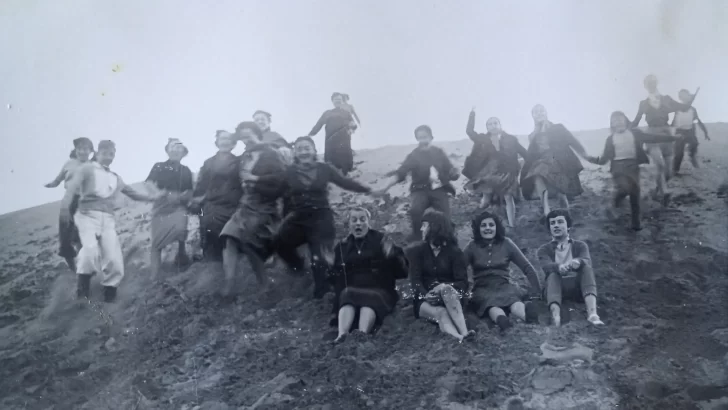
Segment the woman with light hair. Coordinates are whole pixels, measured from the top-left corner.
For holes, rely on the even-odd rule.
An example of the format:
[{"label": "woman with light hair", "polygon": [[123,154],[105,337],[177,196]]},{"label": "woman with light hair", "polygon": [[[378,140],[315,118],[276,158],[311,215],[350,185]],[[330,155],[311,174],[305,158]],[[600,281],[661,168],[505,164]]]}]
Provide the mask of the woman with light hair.
[{"label": "woman with light hair", "polygon": [[161,274],[162,250],[169,245],[176,242],[178,246],[176,260],[177,266],[185,266],[189,264],[189,259],[185,247],[188,221],[187,206],[192,197],[193,182],[191,170],[186,166],[181,164],[181,160],[188,154],[188,149],[179,139],[169,138],[165,148],[168,157],[167,161],[156,163],[152,168],[146,180],[147,185],[154,191],[158,192],[159,198],[155,201],[152,209],[151,230],[151,264],[154,280]]},{"label": "woman with light hair", "polygon": [[366,208],[356,207],[349,210],[347,218],[349,233],[334,249],[334,262],[330,271],[331,278],[334,283],[335,295],[332,314],[338,315],[332,322],[338,324],[338,336],[335,342],[340,342],[352,331],[370,333],[380,326],[384,318],[393,311],[399,297],[396,288],[396,279],[406,279],[407,275],[408,263],[401,248],[395,245],[387,235],[370,227],[371,215]]}]

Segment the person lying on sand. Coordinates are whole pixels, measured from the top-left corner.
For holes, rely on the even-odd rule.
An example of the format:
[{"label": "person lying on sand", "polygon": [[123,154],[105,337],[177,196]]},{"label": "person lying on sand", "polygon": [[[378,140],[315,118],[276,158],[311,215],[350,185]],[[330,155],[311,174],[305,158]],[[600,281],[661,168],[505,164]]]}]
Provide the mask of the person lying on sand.
[{"label": "person lying on sand", "polygon": [[523,321],[534,321],[532,303],[525,304],[522,300],[527,293],[517,285],[510,281],[510,264],[514,263],[527,277],[531,283],[531,296],[537,298],[541,288],[536,271],[532,265],[513,241],[505,236],[505,229],[499,217],[485,210],[471,221],[473,239],[466,247],[464,251],[467,264],[472,267],[474,283],[471,300],[479,317],[483,317],[487,313],[491,320],[498,325],[502,331],[512,327],[506,311]]},{"label": "person lying on sand", "polygon": [[152,191],[158,191],[159,197],[154,203],[152,210],[151,229],[151,259],[152,276],[155,281],[161,273],[162,251],[167,246],[176,242],[178,246],[176,261],[178,265],[187,266],[190,260],[187,254],[185,246],[188,232],[187,227],[188,223],[187,206],[192,197],[193,179],[191,170],[186,166],[181,164],[181,160],[188,154],[188,150],[181,141],[175,138],[169,138],[165,148],[168,157],[168,161],[156,163],[152,168],[147,178],[146,182]]},{"label": "person lying on sand", "polygon": [[[676,135],[680,138],[675,145],[675,153],[673,165],[673,173],[678,175],[684,155],[685,149],[687,145],[691,162],[694,168],[699,167],[696,155],[699,142],[697,138],[695,126],[696,121],[703,132],[705,140],[710,140],[707,129],[699,117],[695,107],[690,106],[688,109],[681,109],[676,111],[673,118],[672,126],[676,131]],[[687,89],[681,89],[678,94],[680,101],[684,104],[690,103],[694,97]]]},{"label": "person lying on sand", "polygon": [[547,216],[547,226],[552,236],[552,241],[541,246],[538,251],[539,264],[544,273],[546,280],[544,292],[552,317],[552,323],[556,326],[560,326],[561,321],[560,310],[563,298],[584,301],[586,305],[588,321],[595,325],[604,325],[597,313],[597,288],[588,246],[585,242],[571,239],[569,234],[572,224],[572,220],[568,211],[558,209],[550,212]]},{"label": "person lying on sand", "polygon": [[402,164],[394,173],[396,178],[379,191],[382,195],[393,186],[404,181],[411,174],[410,198],[411,202],[410,213],[412,228],[410,240],[418,240],[421,229],[423,215],[427,209],[431,207],[435,210],[444,213],[447,219],[450,219],[450,205],[449,194],[455,195],[455,190],[451,183],[459,178],[459,174],[444,151],[440,148],[432,145],[433,137],[431,128],[425,124],[415,128],[415,137],[419,145],[407,156]]},{"label": "person lying on sand", "polygon": [[273,145],[263,142],[263,133],[254,122],[243,122],[238,127],[238,135],[246,147],[244,152],[240,157],[240,178],[244,192],[237,210],[223,228],[220,235],[224,239],[223,264],[226,281],[223,292],[227,293],[232,290],[241,252],[247,256],[259,284],[264,285],[266,281],[264,276],[265,262],[274,253],[273,242],[276,230],[281,218],[278,206],[278,200],[282,196],[286,165],[284,157]]},{"label": "person lying on sand", "polygon": [[610,123],[612,134],[607,138],[603,154],[598,157],[587,156],[586,160],[594,164],[603,165],[610,161],[610,171],[614,181],[615,191],[613,203],[613,209],[610,213],[612,217],[616,217],[616,212],[625,197],[629,196],[631,209],[632,229],[641,231],[640,212],[641,191],[640,184],[640,164],[649,163],[648,157],[643,148],[643,144],[650,143],[671,143],[678,138],[667,135],[654,135],[648,134],[636,128],[629,129],[629,120],[623,112],[616,111],[611,114]]},{"label": "person lying on sand", "polygon": [[347,219],[350,234],[334,247],[334,263],[330,271],[335,291],[332,313],[338,315],[338,319],[331,322],[338,324],[338,336],[335,342],[341,342],[354,328],[354,321],[358,317],[357,331],[368,333],[381,326],[383,319],[393,311],[399,297],[396,288],[396,279],[407,279],[408,263],[402,249],[394,244],[391,239],[381,232],[370,228],[371,215],[365,208],[355,207],[350,210]]},{"label": "person lying on sand", "polygon": [[[69,156],[70,159],[64,164],[61,170],[54,180],[44,185],[47,188],[54,188],[59,186],[61,182],[64,182],[64,187],[68,189],[68,184],[74,173],[83,165],[88,162],[90,156],[94,151],[94,147],[92,141],[84,136],[73,141],[74,147]],[[58,254],[65,259],[68,267],[75,273],[76,269],[75,259],[77,255],[77,248],[81,247],[78,230],[75,225],[72,218],[64,221],[59,217],[59,250]],[[78,195],[74,193],[69,210],[72,216],[75,215],[78,204]]]},{"label": "person lying on sand", "polygon": [[[115,300],[118,287],[124,275],[124,264],[121,246],[115,227],[114,212],[117,194],[122,193],[133,200],[152,202],[158,198],[154,195],[147,195],[137,191],[125,184],[121,178],[109,168],[115,157],[115,143],[109,140],[100,141],[94,160],[85,164],[75,172],[68,184],[67,192],[61,203],[61,218],[65,222],[73,218],[78,229],[82,246],[77,257],[77,272],[78,280],[77,297],[87,299],[90,295],[90,278],[95,273],[101,273],[101,283],[104,288],[104,300],[111,303]],[[79,194],[78,208],[74,217],[71,213],[71,208],[74,192]]]},{"label": "person lying on sand", "polygon": [[279,256],[288,266],[291,272],[300,273],[304,271],[305,261],[296,250],[302,245],[307,244],[311,253],[311,269],[314,280],[314,299],[321,299],[329,290],[327,279],[329,265],[333,260],[333,250],[336,232],[333,213],[329,201],[329,185],[334,184],[345,190],[360,193],[371,193],[371,188],[345,176],[330,164],[318,162],[316,147],[312,138],[303,135],[294,142],[294,163],[286,169],[284,181],[285,202],[287,213],[275,237],[275,250]]},{"label": "person lying on sand", "polygon": [[461,342],[475,334],[475,330],[468,330],[463,310],[463,299],[468,288],[466,260],[464,254],[458,247],[451,221],[443,213],[431,210],[426,212],[423,218],[421,228],[422,241],[415,243],[406,249],[406,256],[409,263],[409,276],[414,294],[414,301],[413,305],[415,318],[422,318],[437,323],[441,331],[451,335]]}]

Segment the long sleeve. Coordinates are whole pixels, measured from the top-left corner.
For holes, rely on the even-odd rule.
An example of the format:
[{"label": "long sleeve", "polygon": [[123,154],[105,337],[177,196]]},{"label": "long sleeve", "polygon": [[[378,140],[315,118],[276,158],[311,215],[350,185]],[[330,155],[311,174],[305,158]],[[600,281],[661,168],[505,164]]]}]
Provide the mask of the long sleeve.
[{"label": "long sleeve", "polygon": [[64,181],[67,172],[66,167],[65,165],[64,165],[57,176],[53,179],[51,183],[47,184],[51,187],[56,187],[60,185],[60,183]]},{"label": "long sleeve", "polygon": [[338,186],[343,189],[354,192],[361,193],[367,193],[371,192],[371,188],[364,185],[355,180],[345,176],[337,169],[330,165],[324,163],[323,167],[324,166],[328,167],[328,171],[330,176],[330,182]]},{"label": "long sleeve", "polygon": [[91,164],[82,165],[82,166],[74,172],[67,184],[67,188],[64,196],[61,202],[61,208],[66,209],[69,207],[75,195],[83,193],[83,189],[86,182],[92,171]]},{"label": "long sleeve", "polygon": [[148,201],[152,200],[151,196],[150,196],[135,189],[128,185],[127,186],[119,176],[118,178],[118,182],[121,186],[120,190],[123,194],[132,199],[136,201]]},{"label": "long sleeve", "polygon": [[209,169],[210,165],[209,160],[206,160],[198,173],[197,182],[193,192],[193,197],[200,197],[204,196],[207,191],[210,181],[211,174]]},{"label": "long sleeve", "polygon": [[692,102],[688,104],[686,104],[679,102],[675,100],[671,97],[669,96],[665,96],[665,100],[667,103],[668,108],[670,113],[673,113],[679,111],[683,111],[691,108]]},{"label": "long sleeve", "polygon": [[155,163],[151,169],[149,174],[145,181],[146,182],[152,182],[156,184],[158,184],[158,179],[160,169],[162,165],[159,163]]},{"label": "long sleeve", "polygon": [[427,292],[427,290],[424,285],[423,278],[423,271],[422,256],[417,246],[413,246],[406,249],[405,253],[408,261],[409,261],[408,275],[411,283],[412,290],[416,297],[424,296]]},{"label": "long sleeve", "polygon": [[569,130],[564,127],[562,127],[564,135],[567,141],[569,146],[581,156],[586,158],[587,154],[583,146],[580,142]]},{"label": "long sleeve", "polygon": [[553,246],[549,243],[543,245],[538,249],[537,254],[540,268],[544,273],[545,277],[553,273],[558,273],[558,265],[552,258],[549,249]]},{"label": "long sleeve", "polygon": [[459,174],[445,152],[437,147],[438,151],[438,156],[440,156],[441,168],[442,176],[446,178],[444,182],[458,180]]},{"label": "long sleeve", "polygon": [[181,192],[191,191],[193,188],[193,181],[192,174],[191,170],[187,167],[183,165],[182,172],[182,182],[180,188],[181,188]]},{"label": "long sleeve", "polygon": [[309,133],[309,136],[314,136],[318,134],[325,124],[328,118],[328,111],[327,111],[323,113],[318,121],[314,126]]},{"label": "long sleeve", "polygon": [[468,136],[472,141],[477,143],[478,137],[478,133],[474,130],[475,120],[475,112],[471,111],[469,115],[468,121],[466,127],[466,133]]},{"label": "long sleeve", "polygon": [[603,152],[601,156],[597,157],[595,161],[589,161],[598,165],[604,165],[613,159],[614,155],[614,147],[611,136],[606,140]]},{"label": "long sleeve", "polygon": [[460,293],[464,295],[468,291],[467,264],[465,254],[455,245],[453,248],[453,255],[452,266],[454,282],[453,285]]},{"label": "long sleeve", "polygon": [[523,272],[530,282],[532,290],[540,290],[541,288],[539,279],[535,269],[525,256],[512,240],[505,238],[508,249],[510,260]]},{"label": "long sleeve", "polygon": [[574,241],[574,245],[579,245],[574,247],[578,249],[578,256],[574,256],[574,258],[580,261],[581,265],[585,265],[592,266],[592,262],[589,249],[587,244],[581,241]]},{"label": "long sleeve", "polygon": [[397,182],[403,182],[407,177],[407,175],[411,173],[415,165],[415,159],[413,153],[409,153],[403,162],[400,166],[395,172],[397,178]]},{"label": "long sleeve", "polygon": [[644,102],[640,102],[637,114],[634,120],[632,121],[631,126],[634,127],[638,127],[645,113],[644,108]]},{"label": "long sleeve", "polygon": [[351,106],[351,113],[353,117],[358,125],[361,125],[361,122],[357,113],[353,106]]}]

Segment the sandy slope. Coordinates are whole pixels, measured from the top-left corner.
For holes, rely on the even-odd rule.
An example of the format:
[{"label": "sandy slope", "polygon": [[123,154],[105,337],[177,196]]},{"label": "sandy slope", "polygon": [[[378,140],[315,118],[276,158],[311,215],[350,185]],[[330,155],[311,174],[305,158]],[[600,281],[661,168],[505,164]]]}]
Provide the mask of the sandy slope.
[{"label": "sandy slope", "polygon": [[[672,181],[676,202],[664,211],[646,204],[644,230],[636,234],[627,229],[627,209],[618,223],[607,222],[603,216],[609,179],[606,169],[588,165],[581,178],[589,189],[572,203],[577,225],[573,235],[589,242],[598,277],[602,317],[608,325],[600,330],[587,325],[580,305],[570,312],[571,320],[560,329],[522,324],[503,335],[478,318],[468,318],[478,331],[475,342],[459,345],[438,333],[433,325],[413,320],[407,284],[402,282],[400,307],[375,337],[364,337],[336,346],[329,345],[328,304],[309,301],[308,279],[292,279],[275,271],[270,274],[284,284],[275,292],[259,293],[250,274],[241,276],[238,300],[222,301],[210,294],[215,276],[198,263],[185,272],[171,273],[167,284],[151,284],[147,279],[148,205],[135,205],[119,214],[119,230],[130,266],[117,303],[110,306],[96,301],[80,305],[72,299],[76,279],[55,254],[57,203],[0,216],[2,256],[0,274],[0,409],[195,409],[253,408],[258,409],[487,409],[494,408],[573,409],[728,409],[728,214],[724,200],[714,194],[727,172],[728,127],[723,123],[710,126],[714,141],[701,144],[702,169],[684,165],[684,175]],[[401,228],[400,240],[407,232],[405,185],[392,189],[394,196],[375,207],[368,198],[333,191],[338,209],[359,201],[372,208],[376,226],[391,224]],[[385,183],[381,175],[395,167],[412,147],[385,147],[358,153],[358,178],[375,186]],[[520,221],[513,237],[533,261],[535,249],[549,238],[545,229],[537,224],[538,203],[519,204]],[[469,239],[468,223],[477,203],[463,193],[453,200],[455,221],[463,244]],[[577,133],[589,152],[600,152],[606,132]],[[459,166],[470,149],[469,141],[442,144]],[[525,281],[516,268],[513,279]],[[197,239],[193,234],[188,245],[193,248]]]}]

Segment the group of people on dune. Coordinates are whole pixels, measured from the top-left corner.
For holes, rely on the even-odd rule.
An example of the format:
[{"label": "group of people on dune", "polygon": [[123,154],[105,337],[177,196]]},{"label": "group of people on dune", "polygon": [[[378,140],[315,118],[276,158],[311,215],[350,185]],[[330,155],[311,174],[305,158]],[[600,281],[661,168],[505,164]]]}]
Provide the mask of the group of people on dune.
[{"label": "group of people on dune", "polygon": [[[601,156],[588,156],[580,143],[563,125],[550,122],[545,108],[539,104],[531,110],[535,126],[527,149],[503,130],[497,117],[486,121],[487,134],[474,132],[475,112],[470,113],[466,133],[475,143],[461,173],[469,180],[465,188],[482,193],[481,207],[506,203],[507,227],[515,227],[515,199],[539,197],[552,240],[538,250],[539,265],[547,282],[542,288],[535,268],[507,235],[498,215],[486,209],[472,219],[473,241],[463,250],[459,249],[450,216],[450,197],[456,193],[452,183],[460,174],[443,150],[433,145],[433,131],[425,124],[414,130],[418,145],[390,175],[394,178],[383,189],[375,190],[347,176],[354,166],[350,139],[360,120],[345,94],[333,93],[334,108],[325,112],[310,132],[290,143],[270,129],[271,114],[258,110],[232,132],[220,130],[215,133],[216,154],[204,162],[195,182],[189,168],[180,163],[189,151],[180,140],[170,138],[164,148],[169,160],[153,165],[144,192],[129,187],[109,168],[117,152],[113,141],[101,140],[96,151],[88,138],[75,139],[73,152],[56,179],[45,186],[54,187],[65,181],[66,191],[60,209],[60,254],[78,276],[78,298],[89,298],[91,275],[100,274],[106,302],[113,301],[124,274],[124,260],[114,221],[115,198],[120,192],[135,200],[152,202],[151,239],[152,272],[155,277],[161,272],[161,251],[176,243],[178,263],[188,263],[186,245],[188,214],[199,214],[203,260],[220,265],[225,277],[224,293],[233,289],[240,256],[246,256],[259,283],[267,285],[266,268],[276,257],[284,262],[292,274],[303,275],[310,270],[314,281],[314,299],[335,291],[332,323],[338,323],[340,341],[355,326],[366,333],[377,327],[398,301],[395,281],[409,276],[413,287],[415,316],[438,322],[441,330],[462,340],[474,333],[466,327],[463,308],[466,304],[504,329],[512,326],[507,314],[524,321],[531,317],[527,298],[546,297],[554,324],[559,325],[561,298],[573,296],[586,302],[588,321],[602,324],[597,314],[595,277],[586,243],[570,239],[569,199],[582,193],[579,175],[583,168],[576,154],[595,165],[610,162],[615,184],[614,208],[630,195],[633,229],[639,229],[640,165],[648,162],[648,153],[660,169],[656,192],[664,203],[667,169],[678,171],[686,144],[694,165],[697,143],[694,122],[705,128],[691,104],[695,96],[684,90],[680,92],[682,104],[658,93],[654,76],[644,79],[650,97],[641,102],[637,118],[630,122],[622,111],[611,114],[611,132]],[[388,235],[370,228],[371,215],[365,208],[352,208],[347,216],[349,235],[336,243],[334,215],[327,192],[331,183],[347,190],[378,197],[410,176],[412,242],[406,249],[396,246]],[[517,265],[530,281],[530,293],[510,282],[510,263]],[[319,162],[313,136],[326,127],[324,162]],[[550,193],[561,199],[561,208],[552,210],[549,204]],[[240,140],[246,147],[240,157],[231,153]],[[467,267],[473,269],[474,287],[468,290]],[[648,130],[636,129],[642,117],[647,116]],[[672,167],[665,166],[674,147],[677,151]],[[307,244],[310,264],[299,249]],[[666,124],[674,111],[673,127]]]}]

